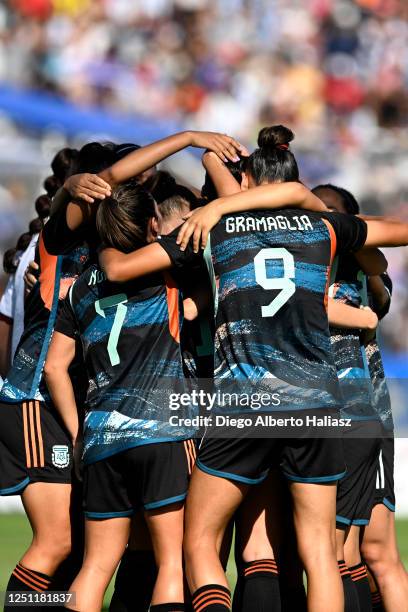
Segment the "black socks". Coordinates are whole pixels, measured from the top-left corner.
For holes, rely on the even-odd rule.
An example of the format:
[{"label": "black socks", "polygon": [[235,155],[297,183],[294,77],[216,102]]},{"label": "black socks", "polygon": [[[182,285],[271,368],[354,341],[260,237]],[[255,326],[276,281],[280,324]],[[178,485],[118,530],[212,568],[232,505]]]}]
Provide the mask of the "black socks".
[{"label": "black socks", "polygon": [[205,585],[196,590],[192,597],[193,608],[194,612],[230,612],[231,608],[231,594],[228,588],[221,585],[213,584]]}]

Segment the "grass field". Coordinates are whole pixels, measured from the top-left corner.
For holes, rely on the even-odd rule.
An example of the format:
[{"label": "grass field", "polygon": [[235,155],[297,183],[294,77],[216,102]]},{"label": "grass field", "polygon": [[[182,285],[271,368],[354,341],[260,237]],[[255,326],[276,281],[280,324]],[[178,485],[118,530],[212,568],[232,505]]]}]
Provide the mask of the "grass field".
[{"label": "grass field", "polygon": [[[31,532],[28,522],[24,515],[20,514],[0,514],[0,592],[4,592],[9,576],[11,571],[30,542]],[[406,565],[408,565],[408,519],[406,520],[397,520],[397,526],[398,540],[402,557]],[[235,568],[231,559],[228,568],[228,575],[232,583],[235,579]],[[112,584],[106,596],[106,605],[108,604],[112,591]]]}]

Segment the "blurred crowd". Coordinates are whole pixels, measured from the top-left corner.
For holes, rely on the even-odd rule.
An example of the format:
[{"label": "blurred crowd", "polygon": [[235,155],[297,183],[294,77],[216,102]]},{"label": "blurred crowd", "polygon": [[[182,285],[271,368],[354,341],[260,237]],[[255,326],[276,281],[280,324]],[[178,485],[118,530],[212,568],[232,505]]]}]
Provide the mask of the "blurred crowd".
[{"label": "blurred crowd", "polygon": [[[329,179],[353,190],[360,199],[365,211],[374,214],[386,212],[408,216],[408,87],[408,3],[404,0],[8,0],[0,5],[0,80],[23,87],[55,92],[80,105],[95,105],[120,113],[136,113],[147,119],[175,119],[190,128],[218,130],[239,137],[247,146],[252,146],[260,126],[278,122],[290,125],[296,134],[295,149],[299,159],[304,179],[310,185]],[[398,284],[392,324],[387,333],[393,348],[408,348],[404,325],[408,317],[408,296],[404,291],[408,274],[408,257],[400,252],[393,260],[393,272]]]}]

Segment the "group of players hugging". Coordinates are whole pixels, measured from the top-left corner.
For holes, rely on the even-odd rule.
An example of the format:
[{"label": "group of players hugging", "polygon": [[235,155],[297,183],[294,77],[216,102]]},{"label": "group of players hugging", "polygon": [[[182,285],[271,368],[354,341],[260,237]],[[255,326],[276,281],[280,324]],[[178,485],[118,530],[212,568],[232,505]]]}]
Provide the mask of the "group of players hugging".
[{"label": "group of players hugging", "polygon": [[[408,611],[408,578],[398,553],[395,528],[393,420],[376,333],[378,321],[388,313],[392,289],[385,256],[378,248],[408,245],[408,224],[398,219],[360,216],[358,202],[348,190],[327,183],[310,190],[301,182],[288,128],[279,125],[261,129],[257,147],[251,154],[231,136],[207,132],[182,132],[143,147],[132,144],[90,143],[78,150],[65,148],[55,156],[44,194],[35,202],[39,218],[30,224],[30,230],[4,258],[10,280],[0,306],[2,330],[15,341],[0,393],[0,495],[20,495],[33,533],[32,542],[10,575],[4,610],[14,607],[18,593],[25,606],[95,612],[102,608],[106,591],[117,569],[110,611],[194,612],[302,612]],[[202,148],[206,178],[201,192],[155,167],[159,162],[189,146]],[[192,389],[205,389],[219,397],[257,394],[263,401],[259,408],[213,402],[210,408],[190,401]],[[195,416],[228,416],[229,427],[194,428]],[[233,595],[225,574],[233,548],[238,579]],[[265,418],[263,427],[250,426],[259,415],[287,425],[279,431]],[[9,307],[24,299],[24,326],[16,340],[22,312]],[[170,406],[169,397],[180,399],[179,411]],[[244,416],[247,427],[233,427]]]}]

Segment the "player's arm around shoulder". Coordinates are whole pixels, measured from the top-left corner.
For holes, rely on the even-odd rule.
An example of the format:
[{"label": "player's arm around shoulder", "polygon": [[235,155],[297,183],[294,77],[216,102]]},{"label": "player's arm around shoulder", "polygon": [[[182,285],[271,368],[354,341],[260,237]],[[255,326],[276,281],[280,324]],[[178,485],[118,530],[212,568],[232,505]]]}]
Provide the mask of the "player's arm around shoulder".
[{"label": "player's arm around shoulder", "polygon": [[358,308],[346,304],[333,298],[328,298],[328,312],[329,324],[332,326],[345,329],[353,329],[376,330],[378,323],[378,318],[375,312],[370,308],[366,306],[362,306]]},{"label": "player's arm around shoulder", "polygon": [[153,243],[148,245],[130,253],[125,253],[113,248],[105,248],[99,254],[99,263],[109,282],[126,282],[136,278],[171,268],[172,263],[170,258],[166,251],[161,247],[160,243]]},{"label": "player's arm around shoulder", "polygon": [[69,373],[69,367],[75,356],[75,348],[76,344],[75,339],[68,336],[60,332],[55,331],[48,352],[44,368],[44,377],[54,404],[62,419],[69,433],[74,445],[77,438],[79,425],[78,414],[72,382]]},{"label": "player's arm around shoulder", "polygon": [[367,237],[365,242],[365,246],[370,247],[389,247],[408,246],[408,223],[398,218],[384,217],[373,217],[360,215],[359,217],[364,220],[367,226]]}]

